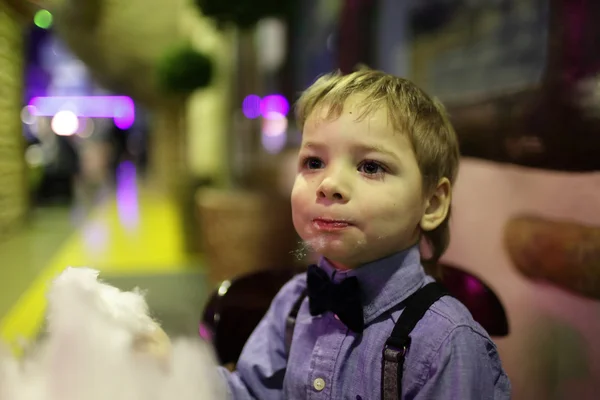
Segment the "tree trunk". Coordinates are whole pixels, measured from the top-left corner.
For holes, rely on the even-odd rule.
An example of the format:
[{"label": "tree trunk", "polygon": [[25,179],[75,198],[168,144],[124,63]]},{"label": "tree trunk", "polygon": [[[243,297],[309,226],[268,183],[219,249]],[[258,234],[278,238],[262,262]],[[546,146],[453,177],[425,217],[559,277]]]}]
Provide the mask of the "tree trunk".
[{"label": "tree trunk", "polygon": [[195,215],[194,188],[187,157],[187,133],[185,121],[185,101],[181,100],[165,104],[161,107],[153,110],[153,129],[150,133],[149,166],[150,181],[155,189],[163,193],[170,201],[174,201],[183,232],[185,251],[189,253],[196,253],[198,249],[197,240],[197,227]]}]

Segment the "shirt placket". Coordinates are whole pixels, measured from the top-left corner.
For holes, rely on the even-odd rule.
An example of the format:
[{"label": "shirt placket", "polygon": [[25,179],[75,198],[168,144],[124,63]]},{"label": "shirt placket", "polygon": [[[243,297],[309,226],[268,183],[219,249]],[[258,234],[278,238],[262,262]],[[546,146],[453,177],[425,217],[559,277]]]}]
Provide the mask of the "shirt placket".
[{"label": "shirt placket", "polygon": [[326,335],[321,335],[318,339],[312,352],[310,365],[309,380],[307,384],[307,399],[314,400],[332,399],[332,391],[334,382],[336,363],[345,335],[346,330],[341,322],[335,318],[333,314],[328,313],[321,318],[321,322],[327,325],[324,329],[329,332],[336,332]]}]

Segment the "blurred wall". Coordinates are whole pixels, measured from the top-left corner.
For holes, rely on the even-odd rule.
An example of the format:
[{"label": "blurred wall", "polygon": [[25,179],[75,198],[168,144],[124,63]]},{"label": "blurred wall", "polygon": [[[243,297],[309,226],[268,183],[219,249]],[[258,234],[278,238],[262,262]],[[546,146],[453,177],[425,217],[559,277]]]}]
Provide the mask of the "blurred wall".
[{"label": "blurred wall", "polygon": [[504,365],[512,381],[515,400],[597,399],[600,389],[600,302],[582,298],[546,284],[532,282],[521,276],[512,265],[503,247],[503,228],[509,218],[518,214],[526,213],[548,218],[573,220],[588,225],[600,226],[598,207],[600,203],[600,173],[576,174],[531,169],[467,158],[463,158],[454,196],[451,245],[444,260],[459,265],[483,278],[500,297],[506,309],[510,326],[510,335],[503,339],[496,339]]},{"label": "blurred wall", "polygon": [[26,174],[23,151],[22,125],[19,117],[22,106],[23,66],[23,40],[21,28],[12,14],[6,9],[4,4],[0,2],[0,240],[13,228],[21,225],[28,208],[28,193],[26,183]]}]

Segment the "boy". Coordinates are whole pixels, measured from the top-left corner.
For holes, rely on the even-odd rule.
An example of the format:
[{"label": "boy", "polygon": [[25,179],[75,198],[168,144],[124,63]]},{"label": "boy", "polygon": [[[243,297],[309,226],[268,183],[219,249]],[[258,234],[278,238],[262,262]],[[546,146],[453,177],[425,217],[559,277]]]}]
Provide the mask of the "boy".
[{"label": "boy", "polygon": [[[287,283],[273,301],[269,310],[247,342],[234,372],[221,369],[232,399],[378,399],[382,397],[382,350],[404,308],[403,301],[433,280],[434,269],[426,271],[421,263],[419,243],[423,235],[433,255],[423,264],[433,267],[448,245],[451,190],[458,169],[459,155],[457,139],[442,106],[408,81],[378,71],[362,70],[349,75],[331,74],[318,79],[301,97],[298,104],[298,121],[304,135],[298,158],[298,172],[291,196],[293,223],[301,238],[322,256],[318,265]],[[510,384],[501,364],[494,343],[461,303],[448,295],[434,302],[411,331],[399,386],[402,399],[510,399]],[[290,349],[286,343],[286,321],[296,302],[298,307]]]}]

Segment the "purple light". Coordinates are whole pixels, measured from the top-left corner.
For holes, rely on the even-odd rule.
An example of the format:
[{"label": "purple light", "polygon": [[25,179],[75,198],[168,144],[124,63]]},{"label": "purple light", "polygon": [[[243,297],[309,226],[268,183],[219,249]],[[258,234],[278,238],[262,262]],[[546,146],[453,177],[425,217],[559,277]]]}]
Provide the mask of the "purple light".
[{"label": "purple light", "polygon": [[466,285],[467,289],[470,293],[470,294],[474,295],[483,291],[484,291],[484,289],[482,283],[477,279],[476,278],[471,276],[467,276],[466,279]]},{"label": "purple light", "polygon": [[287,141],[287,133],[284,131],[277,135],[268,135],[263,132],[261,136],[261,140],[263,148],[270,154],[276,154],[280,152],[285,146]]},{"label": "purple light", "polygon": [[67,97],[57,96],[55,97],[35,97],[30,100],[29,105],[35,108],[34,115],[39,116],[53,116],[62,111],[71,111],[77,116],[81,118],[113,118],[116,126],[121,129],[127,129],[131,127],[135,120],[135,105],[132,99],[126,96],[79,96]]},{"label": "purple light", "polygon": [[243,100],[242,109],[243,113],[247,118],[252,119],[258,118],[261,114],[261,98],[257,95],[249,95]]},{"label": "purple light", "polygon": [[115,105],[114,112],[114,122],[117,127],[122,130],[129,129],[133,124],[135,120],[135,106],[133,101],[131,98],[123,96],[119,98]]},{"label": "purple light", "polygon": [[270,95],[263,98],[261,104],[261,112],[263,116],[267,116],[271,113],[277,113],[282,115],[287,116],[290,107],[289,103],[285,97],[281,95]]},{"label": "purple light", "polygon": [[117,183],[116,194],[118,215],[121,222],[126,229],[132,230],[136,228],[139,222],[139,214],[138,199],[136,181],[136,166],[130,161],[124,161],[117,167]]},{"label": "purple light", "polygon": [[89,253],[96,255],[103,254],[106,252],[106,249],[109,242],[109,235],[108,228],[105,223],[98,221],[93,221],[84,227],[81,235],[85,246]]},{"label": "purple light", "polygon": [[201,338],[207,341],[212,341],[212,335],[210,329],[207,327],[202,323],[200,323],[199,328],[199,334]]}]

